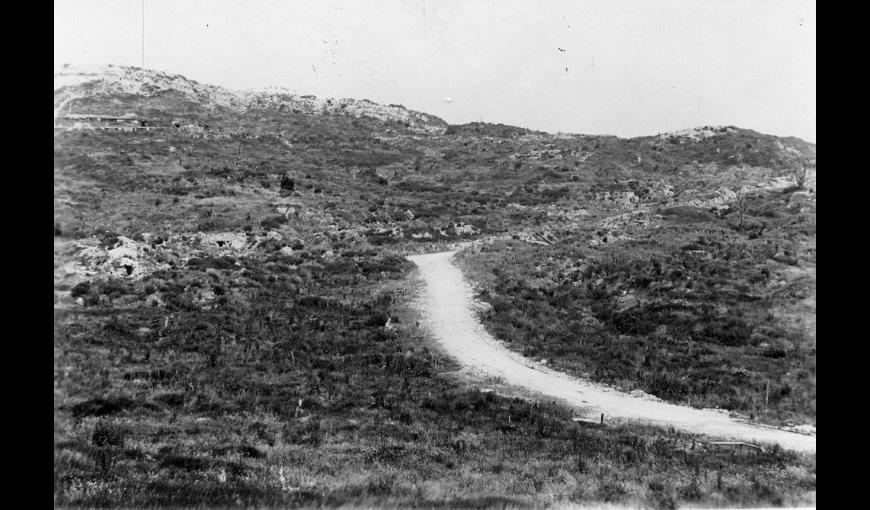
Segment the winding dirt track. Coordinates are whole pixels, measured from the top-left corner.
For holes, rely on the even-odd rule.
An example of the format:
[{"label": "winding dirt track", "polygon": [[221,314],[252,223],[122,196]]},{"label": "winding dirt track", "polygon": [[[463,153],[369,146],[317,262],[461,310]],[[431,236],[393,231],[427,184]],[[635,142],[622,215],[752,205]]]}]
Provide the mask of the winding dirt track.
[{"label": "winding dirt track", "polygon": [[802,452],[815,453],[816,439],[814,435],[806,435],[748,423],[711,410],[701,410],[638,397],[555,371],[509,350],[487,332],[475,316],[472,307],[474,302],[472,289],[459,270],[450,260],[455,251],[408,256],[416,264],[425,283],[425,289],[421,291],[416,303],[425,321],[427,328],[448,353],[458,359],[465,369],[476,375],[500,377],[506,384],[518,386],[565,402],[592,419],[603,413],[607,419],[623,419],[665,426],[718,438],[761,443],[778,443],[781,447]]}]

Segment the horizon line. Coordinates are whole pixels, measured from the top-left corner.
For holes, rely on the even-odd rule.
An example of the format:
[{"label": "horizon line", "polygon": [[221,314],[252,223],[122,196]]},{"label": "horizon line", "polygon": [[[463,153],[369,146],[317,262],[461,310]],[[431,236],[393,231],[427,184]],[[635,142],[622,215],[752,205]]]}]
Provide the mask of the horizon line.
[{"label": "horizon line", "polygon": [[474,123],[497,124],[553,135],[578,135],[621,138],[628,139],[650,137],[706,128],[719,128],[728,127],[753,131],[763,135],[775,136],[779,138],[794,138],[816,146],[816,142],[796,135],[787,135],[761,132],[749,127],[741,127],[731,124],[703,124],[690,127],[658,132],[650,134],[631,136],[622,136],[610,133],[585,133],[559,130],[551,131],[495,121],[481,120],[476,120],[455,124],[447,121],[440,116],[426,111],[414,109],[397,103],[385,104],[363,98],[345,96],[341,98],[337,97],[327,97],[301,93],[292,88],[278,85],[270,85],[253,88],[234,88],[224,85],[212,83],[205,83],[180,73],[174,73],[160,69],[124,64],[88,62],[67,62],[62,64],[54,63],[54,75],[66,68],[85,68],[89,67],[104,68],[109,67],[128,68],[161,73],[170,76],[179,76],[185,79],[202,85],[222,88],[231,92],[267,92],[271,89],[281,89],[289,91],[294,95],[301,96],[312,96],[319,99],[349,99],[357,101],[367,101],[384,106],[398,105],[408,110],[436,117],[450,126],[460,126]]}]

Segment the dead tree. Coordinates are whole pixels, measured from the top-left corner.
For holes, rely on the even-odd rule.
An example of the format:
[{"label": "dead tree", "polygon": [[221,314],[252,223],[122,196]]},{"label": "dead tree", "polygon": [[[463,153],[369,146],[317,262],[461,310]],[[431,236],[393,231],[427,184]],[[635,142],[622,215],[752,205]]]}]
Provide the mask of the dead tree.
[{"label": "dead tree", "polygon": [[747,208],[747,196],[744,190],[741,188],[737,193],[735,203],[735,207],[738,213],[738,230],[742,230],[744,226],[745,215]]},{"label": "dead tree", "polygon": [[792,168],[792,174],[795,180],[796,185],[800,188],[803,189],[809,169],[815,167],[815,161],[816,160],[804,157]]}]

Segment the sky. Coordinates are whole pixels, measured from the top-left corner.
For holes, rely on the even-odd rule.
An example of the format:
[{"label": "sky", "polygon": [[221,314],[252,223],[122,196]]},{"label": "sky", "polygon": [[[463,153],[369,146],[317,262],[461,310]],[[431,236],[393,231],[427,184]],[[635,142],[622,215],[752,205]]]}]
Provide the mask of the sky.
[{"label": "sky", "polygon": [[814,143],[816,135],[816,12],[814,0],[647,0],[376,0],[184,0],[54,0],[55,71],[63,64],[106,64],[143,66],[143,20],[144,24],[144,67],[234,89],[282,87],[322,97],[349,97],[399,105],[439,116],[451,124],[478,121],[503,123],[551,132],[641,136],[705,125],[733,125],[779,136],[797,136]]}]

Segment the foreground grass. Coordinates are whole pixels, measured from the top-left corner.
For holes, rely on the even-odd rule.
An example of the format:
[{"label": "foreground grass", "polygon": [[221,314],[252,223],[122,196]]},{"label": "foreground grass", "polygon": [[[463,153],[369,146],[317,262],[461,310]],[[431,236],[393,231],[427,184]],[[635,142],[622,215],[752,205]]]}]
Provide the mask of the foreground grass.
[{"label": "foreground grass", "polygon": [[[508,505],[524,506],[561,502],[632,502],[663,509],[687,502],[710,504],[795,504],[813,499],[816,461],[774,448],[758,455],[712,449],[688,434],[635,426],[611,427],[572,422],[567,409],[461,388],[449,372],[456,367],[429,348],[414,325],[398,322],[392,307],[409,266],[400,259],[348,252],[340,258],[347,263],[316,261],[324,268],[317,272],[294,269],[290,256],[251,257],[232,267],[191,268],[161,274],[129,287],[91,285],[86,306],[56,312],[55,343],[55,503],[59,506],[296,506],[356,504],[470,507]],[[210,311],[191,305],[185,296],[193,281],[215,275],[236,284]],[[159,294],[169,306],[141,306],[149,292]]]}]

